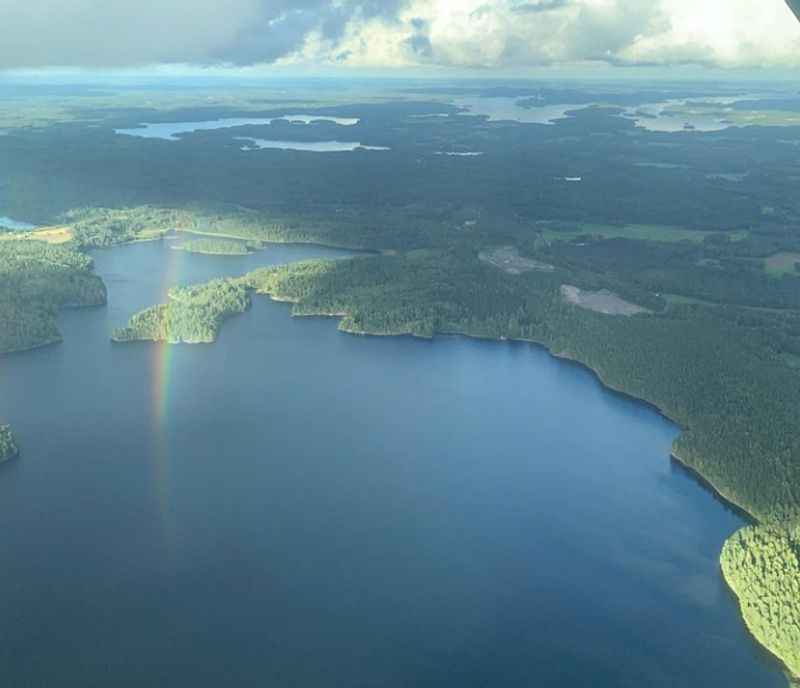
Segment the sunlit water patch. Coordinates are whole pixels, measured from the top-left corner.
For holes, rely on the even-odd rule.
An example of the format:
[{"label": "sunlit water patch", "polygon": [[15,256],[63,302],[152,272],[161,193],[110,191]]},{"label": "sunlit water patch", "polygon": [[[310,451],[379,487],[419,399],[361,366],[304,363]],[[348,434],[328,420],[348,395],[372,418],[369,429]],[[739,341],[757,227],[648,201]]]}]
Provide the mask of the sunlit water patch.
[{"label": "sunlit water patch", "polygon": [[463,109],[462,115],[477,115],[487,117],[489,121],[513,121],[522,123],[553,124],[560,120],[568,118],[569,112],[587,108],[587,104],[557,104],[529,107],[522,107],[519,98],[503,97],[471,98],[458,98],[454,100],[453,104]]},{"label": "sunlit water patch", "polygon": [[389,151],[390,148],[379,146],[370,146],[357,142],[324,141],[318,142],[288,141],[263,139],[248,137],[234,137],[239,141],[248,142],[240,149],[248,151],[268,149],[301,151],[323,153],[360,151]]},{"label": "sunlit water patch", "polygon": [[32,224],[5,216],[0,216],[0,228],[3,228],[18,231],[28,231],[36,228],[36,225]]},{"label": "sunlit water patch", "polygon": [[678,99],[671,99],[656,103],[648,103],[626,108],[621,116],[634,121],[637,127],[656,132],[707,132],[720,131],[736,125],[730,118],[734,113],[732,105],[741,101],[758,99],[762,96],[748,94],[732,96],[701,97]]}]

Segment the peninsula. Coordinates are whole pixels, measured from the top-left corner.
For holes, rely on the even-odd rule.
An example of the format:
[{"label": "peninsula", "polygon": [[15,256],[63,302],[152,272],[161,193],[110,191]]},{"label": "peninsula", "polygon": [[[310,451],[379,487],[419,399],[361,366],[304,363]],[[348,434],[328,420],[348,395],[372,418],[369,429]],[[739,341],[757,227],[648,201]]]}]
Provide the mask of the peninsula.
[{"label": "peninsula", "polygon": [[15,458],[19,455],[19,450],[12,433],[10,427],[6,425],[2,425],[0,428],[0,464]]}]

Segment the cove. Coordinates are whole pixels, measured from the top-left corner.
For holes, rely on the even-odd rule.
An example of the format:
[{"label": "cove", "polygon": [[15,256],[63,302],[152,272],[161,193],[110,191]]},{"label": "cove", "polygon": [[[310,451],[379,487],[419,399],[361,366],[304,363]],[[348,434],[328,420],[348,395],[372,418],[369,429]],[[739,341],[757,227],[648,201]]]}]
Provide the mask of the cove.
[{"label": "cove", "polygon": [[95,253],[96,267],[109,288],[108,308],[66,312],[60,320],[65,344],[0,359],[0,417],[13,424],[25,456],[0,470],[1,544],[4,565],[0,569],[0,653],[8,685],[399,686],[784,687],[781,671],[753,643],[719,574],[718,549],[742,521],[667,457],[678,429],[649,407],[604,389],[590,372],[529,345],[443,337],[432,341],[344,336],[329,319],[290,319],[288,306],[256,297],[252,309],[227,323],[214,346],[111,345],[109,333],[137,311],[163,299],[168,286],[247,272],[260,264],[347,254],[315,247],[273,246],[251,256],[221,257],[171,251],[168,242],[150,242]]}]

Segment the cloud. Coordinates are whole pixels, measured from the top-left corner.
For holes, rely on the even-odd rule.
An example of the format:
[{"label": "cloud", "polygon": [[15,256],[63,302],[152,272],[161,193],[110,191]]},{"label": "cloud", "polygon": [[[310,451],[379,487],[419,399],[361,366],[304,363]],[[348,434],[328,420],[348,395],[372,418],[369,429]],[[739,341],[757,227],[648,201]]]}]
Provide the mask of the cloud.
[{"label": "cloud", "polygon": [[350,22],[368,22],[378,18],[390,25],[405,4],[403,0],[0,0],[0,68],[60,66],[113,67],[166,63],[227,63],[238,65],[271,62],[302,47],[309,35],[315,32],[334,43]]},{"label": "cloud", "polygon": [[566,7],[572,0],[539,0],[535,2],[525,2],[511,6],[511,11],[519,13],[534,13],[545,12]]},{"label": "cloud", "polygon": [[522,68],[544,65],[600,62],[617,65],[696,63],[727,66],[800,66],[800,25],[782,0],[224,0],[0,0],[0,69],[55,66],[78,66],[108,68],[168,63],[249,65],[267,63],[385,68],[435,65],[443,67]]}]

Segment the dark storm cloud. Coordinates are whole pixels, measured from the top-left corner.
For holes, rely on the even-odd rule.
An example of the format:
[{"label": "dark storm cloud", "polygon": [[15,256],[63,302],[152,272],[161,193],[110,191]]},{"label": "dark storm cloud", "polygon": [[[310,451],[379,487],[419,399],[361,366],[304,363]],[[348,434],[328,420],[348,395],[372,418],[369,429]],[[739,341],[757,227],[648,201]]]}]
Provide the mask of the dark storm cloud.
[{"label": "dark storm cloud", "polygon": [[319,32],[323,39],[336,44],[350,21],[380,18],[392,23],[408,0],[36,0],[0,0],[0,68],[55,66],[116,67],[168,62],[217,63],[222,62],[241,65],[273,61],[298,49],[312,31]]}]

